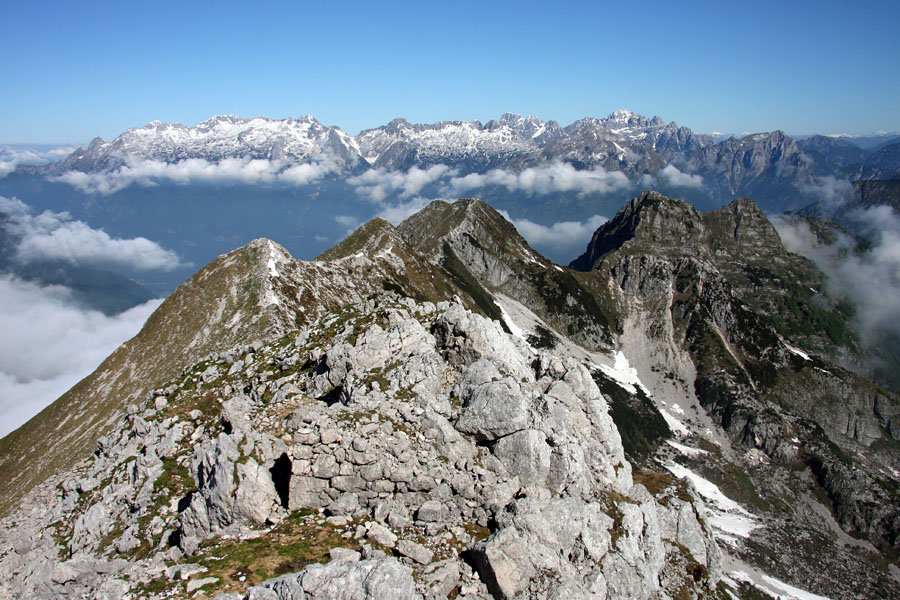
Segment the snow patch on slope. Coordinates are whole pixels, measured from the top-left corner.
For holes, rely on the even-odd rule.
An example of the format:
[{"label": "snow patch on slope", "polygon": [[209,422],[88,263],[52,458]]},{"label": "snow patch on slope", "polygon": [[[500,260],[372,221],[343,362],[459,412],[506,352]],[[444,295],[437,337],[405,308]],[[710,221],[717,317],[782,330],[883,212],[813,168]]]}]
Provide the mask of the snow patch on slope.
[{"label": "snow patch on slope", "polygon": [[756,579],[746,572],[740,570],[736,570],[729,573],[730,579],[749,583],[761,589],[779,600],[831,600],[827,597],[812,593],[790,585],[768,575],[762,574]]},{"label": "snow patch on slope", "polygon": [[791,345],[786,342],[782,341],[785,347],[792,353],[808,361],[811,360],[810,356],[805,352]]},{"label": "snow patch on slope", "polygon": [[652,393],[643,385],[638,376],[637,370],[631,366],[628,360],[622,352],[618,351],[615,356],[613,365],[609,365],[598,363],[597,366],[606,376],[612,379],[621,387],[631,394],[636,394],[639,387],[648,397],[652,397]]},{"label": "snow patch on slope", "polygon": [[690,457],[695,457],[709,454],[708,451],[684,445],[679,443],[672,440],[667,440],[667,444],[671,446],[683,454]]},{"label": "snow patch on slope", "polygon": [[754,517],[739,504],[729,498],[713,483],[680,464],[670,462],[665,466],[675,477],[688,479],[705,501],[709,512],[708,520],[715,530],[717,539],[731,545],[736,545],[738,537],[743,538],[748,538],[753,530],[760,526]]},{"label": "snow patch on slope", "polygon": [[[690,430],[683,423],[664,408],[658,406],[657,408],[672,432],[680,436],[686,436],[690,434]],[[679,412],[685,412],[677,406],[673,407],[679,409]]]}]

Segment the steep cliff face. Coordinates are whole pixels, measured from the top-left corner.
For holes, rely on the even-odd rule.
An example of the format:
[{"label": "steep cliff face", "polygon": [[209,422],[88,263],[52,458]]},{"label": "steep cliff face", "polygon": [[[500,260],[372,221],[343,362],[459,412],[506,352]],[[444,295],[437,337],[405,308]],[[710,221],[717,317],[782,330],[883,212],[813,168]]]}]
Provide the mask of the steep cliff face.
[{"label": "steep cliff face", "polygon": [[[596,233],[586,253],[572,265],[600,272],[615,281],[625,312],[625,334],[619,339],[626,354],[637,339],[639,348],[652,348],[649,370],[669,372],[668,378],[689,383],[687,391],[730,439],[728,452],[718,448],[722,478],[733,469],[751,476],[746,481],[769,515],[780,520],[792,512],[773,509],[775,505],[789,506],[799,498],[825,490],[836,519],[846,530],[888,546],[896,544],[898,511],[890,499],[896,488],[891,475],[898,466],[896,419],[900,405],[897,396],[828,361],[831,333],[816,317],[822,313],[790,310],[810,299],[804,288],[821,287],[821,277],[808,261],[785,252],[772,226],[753,203],[743,198],[717,211],[701,214],[685,203],[649,193],[635,199]],[[815,484],[771,485],[773,480],[787,480],[795,470],[804,470]],[[683,433],[697,442],[712,439],[696,428]],[[662,409],[667,399],[657,397]],[[817,529],[813,518],[807,526]]]},{"label": "steep cliff face", "polygon": [[[811,261],[786,251],[775,229],[755,203],[745,198],[738,199],[718,210],[702,213],[686,202],[671,199],[654,192],[646,192],[625,205],[616,216],[596,231],[586,251],[571,264],[574,269],[615,273],[614,279],[624,280],[634,268],[646,270],[649,264],[662,261],[669,264],[692,258],[694,267],[719,274],[737,297],[762,319],[770,321],[778,333],[813,351],[843,354],[855,350],[855,342],[834,302],[822,295],[824,277]],[[636,280],[628,285],[655,285],[643,274],[638,274]],[[657,296],[667,284],[664,276],[655,282],[663,287],[654,290]]]},{"label": "steep cliff face", "polygon": [[813,182],[814,170],[794,139],[779,131],[749,135],[739,140],[732,138],[716,144],[706,146],[699,150],[696,158],[700,170],[708,175],[706,181],[716,190],[716,194],[723,198],[733,197],[738,193],[753,197],[766,197],[769,207],[789,206],[797,192],[783,183],[790,181],[794,187]]}]

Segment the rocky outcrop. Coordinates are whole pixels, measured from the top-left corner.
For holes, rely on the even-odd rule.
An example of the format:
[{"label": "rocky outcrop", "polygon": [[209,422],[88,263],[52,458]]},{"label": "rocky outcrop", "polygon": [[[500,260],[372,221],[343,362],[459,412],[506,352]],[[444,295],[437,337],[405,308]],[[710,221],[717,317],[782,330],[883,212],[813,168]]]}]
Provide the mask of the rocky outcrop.
[{"label": "rocky outcrop", "polygon": [[[56,485],[52,481],[35,489],[45,498],[41,506],[5,522],[0,570],[3,587],[21,595],[69,597],[86,589],[117,589],[145,595],[152,589],[176,591],[221,590],[226,598],[444,598],[453,591],[466,598],[529,596],[646,598],[663,591],[660,581],[667,554],[685,547],[706,571],[696,590],[712,590],[720,572],[718,551],[699,510],[681,509],[676,518],[641,485],[635,485],[606,402],[584,362],[536,350],[457,302],[433,304],[395,299],[380,303],[373,301],[323,316],[273,345],[241,346],[209,357],[171,383],[154,390],[98,443],[96,453]],[[262,535],[294,540],[306,526],[328,537],[332,561],[263,581],[235,580],[229,556]],[[268,563],[290,562],[280,549],[294,547],[285,542],[258,550]],[[9,531],[56,531],[30,545]]]},{"label": "rocky outcrop", "polygon": [[[81,435],[104,432],[86,457],[75,443],[66,467],[23,496],[22,503],[0,525],[0,598],[219,596],[224,599],[250,598],[395,596],[413,598],[637,598],[709,596],[724,581],[717,537],[743,558],[792,582],[828,582],[823,591],[838,599],[897,587],[873,558],[874,548],[850,540],[840,527],[881,544],[896,544],[896,397],[825,361],[807,347],[815,334],[796,340],[776,325],[780,308],[761,297],[791,277],[804,282],[803,262],[774,247],[778,236],[752,202],[744,199],[706,215],[657,194],[644,194],[599,232],[584,258],[589,273],[562,269],[535,254],[498,215],[476,200],[436,204],[399,227],[373,220],[315,263],[299,263],[265,239],[220,259],[172,297],[125,356],[159,343],[159,377],[130,363],[111,363],[86,382],[83,391],[114,399],[111,411]],[[819,570],[805,553],[829,536],[842,540]],[[637,472],[626,458],[623,436],[641,453]],[[786,569],[767,554],[775,548],[801,567]],[[613,358],[594,351],[614,342],[620,349]],[[160,341],[170,320],[170,344]],[[793,535],[792,545],[771,542]]]}]

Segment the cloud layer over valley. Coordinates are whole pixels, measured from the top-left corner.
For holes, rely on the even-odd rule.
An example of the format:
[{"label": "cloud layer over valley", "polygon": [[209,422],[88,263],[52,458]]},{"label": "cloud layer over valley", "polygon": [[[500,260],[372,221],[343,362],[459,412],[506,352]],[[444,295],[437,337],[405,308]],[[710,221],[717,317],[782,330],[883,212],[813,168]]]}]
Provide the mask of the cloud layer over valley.
[{"label": "cloud layer over valley", "polygon": [[4,390],[0,397],[0,436],[4,436],[18,427],[92,371],[119,345],[137,333],[147,318],[163,300],[155,299],[110,318],[96,311],[86,311],[72,305],[69,290],[58,286],[42,287],[5,275],[0,275],[0,332],[0,386]]},{"label": "cloud layer over valley", "polygon": [[143,237],[128,239],[113,238],[101,229],[96,229],[64,212],[59,213],[48,210],[34,216],[29,206],[19,200],[0,197],[0,212],[9,215],[10,221],[4,226],[8,233],[19,239],[14,258],[21,263],[45,260],[59,260],[80,265],[118,266],[139,271],[158,270],[169,271],[183,265],[175,252],[163,248],[156,243]]},{"label": "cloud layer over valley", "polygon": [[13,171],[20,165],[42,165],[61,160],[76,150],[76,146],[46,147],[22,146],[14,146],[0,145],[0,179]]},{"label": "cloud layer over valley", "polygon": [[133,184],[152,186],[162,183],[171,183],[183,185],[194,183],[232,183],[255,184],[280,183],[299,186],[315,182],[330,174],[338,171],[338,164],[326,158],[309,163],[291,164],[278,160],[241,158],[228,158],[213,162],[198,158],[191,158],[173,163],[144,159],[129,159],[126,164],[110,171],[96,172],[68,171],[52,179],[69,184],[85,193],[108,195],[119,191]]},{"label": "cloud layer over valley", "polygon": [[519,172],[503,169],[493,169],[483,174],[474,173],[452,178],[449,184],[449,190],[456,194],[464,194],[474,190],[492,186],[501,186],[512,192],[520,192],[530,195],[563,192],[570,192],[582,195],[596,193],[603,194],[626,190],[633,186],[627,176],[620,171],[607,171],[602,166],[580,171],[570,164],[558,160],[549,163],[527,168]]},{"label": "cloud layer over valley", "polygon": [[835,243],[822,244],[806,222],[778,216],[771,218],[787,249],[810,258],[828,277],[827,288],[830,295],[850,299],[855,305],[854,324],[864,343],[876,342],[880,334],[887,332],[900,336],[900,217],[888,206],[878,206],[867,209],[857,209],[845,214],[844,219],[855,223],[872,243],[871,249],[862,253],[856,249],[857,240],[846,234],[838,233]]}]

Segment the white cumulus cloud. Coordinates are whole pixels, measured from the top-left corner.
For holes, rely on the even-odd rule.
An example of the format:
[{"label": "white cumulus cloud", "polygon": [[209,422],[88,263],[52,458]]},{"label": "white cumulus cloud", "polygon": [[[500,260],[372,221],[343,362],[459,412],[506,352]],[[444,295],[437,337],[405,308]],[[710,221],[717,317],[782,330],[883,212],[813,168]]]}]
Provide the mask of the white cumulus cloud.
[{"label": "white cumulus cloud", "polygon": [[494,169],[483,174],[473,173],[464,176],[451,178],[449,190],[456,194],[463,194],[472,190],[490,186],[502,186],[511,191],[523,192],[530,195],[560,192],[572,192],[582,195],[593,193],[608,193],[627,189],[632,185],[626,175],[619,171],[607,171],[601,167],[580,171],[570,164],[559,161],[549,163],[527,168],[519,172],[502,169]]},{"label": "white cumulus cloud", "polygon": [[800,186],[800,191],[816,196],[822,204],[826,212],[833,210],[841,206],[849,199],[852,194],[852,185],[850,181],[830,176],[816,177],[813,183]]},{"label": "white cumulus cloud", "polygon": [[0,197],[0,212],[10,215],[11,221],[6,228],[19,239],[15,258],[24,263],[40,260],[61,260],[80,265],[117,265],[139,270],[171,270],[183,265],[175,252],[164,249],[156,243],[143,237],[128,239],[113,238],[101,229],[95,229],[83,222],[74,219],[66,212],[45,211],[37,215],[33,215],[30,208],[19,200]]},{"label": "white cumulus cloud", "polygon": [[192,158],[173,163],[168,163],[156,160],[129,158],[125,164],[111,171],[92,173],[71,170],[53,179],[69,184],[85,193],[108,195],[119,191],[135,183],[144,186],[153,186],[159,183],[172,183],[184,185],[192,183],[230,183],[261,184],[278,182],[293,185],[304,185],[318,180],[338,170],[337,164],[326,155],[317,161],[289,166],[285,162],[277,160],[242,158],[228,158],[213,162],[198,158]]},{"label": "white cumulus cloud", "polygon": [[670,164],[658,172],[658,177],[663,181],[673,187],[703,188],[703,177],[700,175],[685,173],[681,171],[674,165]]},{"label": "white cumulus cloud", "polygon": [[504,211],[500,211],[506,219],[513,223],[522,237],[526,239],[531,246],[548,246],[558,249],[583,249],[587,245],[596,229],[609,219],[600,215],[595,215],[585,221],[567,221],[557,222],[549,226],[538,224],[526,219],[514,219]]},{"label": "white cumulus cloud", "polygon": [[348,215],[338,215],[333,218],[337,223],[345,228],[345,236],[353,232],[362,224],[360,220],[356,217]]},{"label": "white cumulus cloud", "polygon": [[900,218],[889,206],[878,206],[867,209],[858,209],[848,214],[848,218],[856,221],[874,244],[870,250],[863,253],[855,253],[855,240],[842,233],[832,245],[821,245],[805,222],[776,217],[772,220],[787,249],[811,259],[828,276],[827,289],[831,295],[851,300],[856,308],[853,320],[856,329],[865,342],[875,335],[886,330],[900,336]]},{"label": "white cumulus cloud", "polygon": [[0,179],[13,171],[20,165],[43,165],[63,159],[77,149],[75,146],[45,147],[15,146],[0,145]]},{"label": "white cumulus cloud", "polygon": [[0,277],[0,332],[0,386],[4,392],[0,396],[0,438],[16,429],[91,372],[119,345],[136,334],[151,313],[163,300],[155,299],[110,318],[98,312],[81,310],[70,304],[68,289],[56,286],[42,287],[5,275]]},{"label": "white cumulus cloud", "polygon": [[407,198],[419,193],[426,186],[444,178],[456,175],[458,171],[442,164],[438,164],[424,169],[414,166],[407,171],[389,171],[382,168],[374,169],[348,179],[348,183],[353,186],[358,194],[375,202],[382,202],[392,195],[396,195],[402,198]]},{"label": "white cumulus cloud", "polygon": [[403,201],[391,204],[382,204],[381,209],[377,216],[384,218],[396,226],[406,219],[422,209],[435,200],[435,199],[420,197],[416,197],[407,201]]}]

